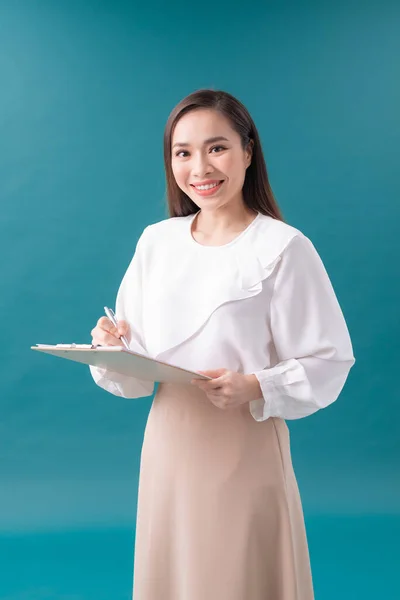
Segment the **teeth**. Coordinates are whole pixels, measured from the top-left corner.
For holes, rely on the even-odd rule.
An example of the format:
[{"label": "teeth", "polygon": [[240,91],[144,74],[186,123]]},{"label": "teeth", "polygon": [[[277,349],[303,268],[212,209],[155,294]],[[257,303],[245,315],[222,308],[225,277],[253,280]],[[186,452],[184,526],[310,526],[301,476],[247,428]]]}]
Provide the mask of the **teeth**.
[{"label": "teeth", "polygon": [[213,188],[219,185],[219,182],[217,182],[217,183],[205,185],[198,186],[194,186],[199,190],[208,190]]}]

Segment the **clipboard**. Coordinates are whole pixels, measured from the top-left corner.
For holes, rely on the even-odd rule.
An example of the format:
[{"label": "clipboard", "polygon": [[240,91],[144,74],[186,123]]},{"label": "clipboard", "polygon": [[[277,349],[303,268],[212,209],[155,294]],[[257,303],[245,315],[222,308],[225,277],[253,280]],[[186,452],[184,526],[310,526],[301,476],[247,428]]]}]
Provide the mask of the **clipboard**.
[{"label": "clipboard", "polygon": [[189,383],[194,378],[208,380],[212,379],[211,377],[151,358],[119,346],[95,346],[88,344],[60,344],[54,345],[38,344],[30,349],[73,361],[106,369],[110,371],[134,377],[143,380],[162,383]]}]

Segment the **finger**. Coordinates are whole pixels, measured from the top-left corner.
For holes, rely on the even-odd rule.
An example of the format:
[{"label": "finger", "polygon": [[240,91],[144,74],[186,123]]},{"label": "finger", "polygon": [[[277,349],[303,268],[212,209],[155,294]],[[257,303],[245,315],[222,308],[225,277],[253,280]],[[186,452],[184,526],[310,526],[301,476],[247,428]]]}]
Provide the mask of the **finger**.
[{"label": "finger", "polygon": [[118,346],[122,344],[119,338],[110,333],[108,333],[104,330],[99,328],[95,328],[92,332],[92,338],[93,336],[92,344],[95,345]]},{"label": "finger", "polygon": [[214,378],[218,378],[223,375],[227,372],[227,369],[222,368],[220,369],[209,370],[203,371],[197,371],[201,374]]},{"label": "finger", "polygon": [[220,377],[216,379],[208,380],[209,381],[199,380],[201,381],[200,385],[203,389],[210,390],[222,389],[223,387],[223,380],[222,382]]},{"label": "finger", "polygon": [[226,409],[228,408],[229,404],[225,398],[225,397],[218,396],[214,394],[210,395],[208,395],[209,400],[211,401],[213,405],[220,409]]},{"label": "finger", "polygon": [[125,321],[122,320],[118,322],[117,331],[119,336],[120,335],[124,335],[126,336],[129,332],[129,328],[130,330],[129,324]]},{"label": "finger", "polygon": [[220,399],[226,396],[226,395],[223,389],[221,388],[211,390],[209,389],[205,389],[199,386],[199,389],[201,389],[207,397],[211,398]]},{"label": "finger", "polygon": [[110,333],[115,334],[117,331],[117,329],[113,324],[108,318],[103,316],[98,320],[97,324],[97,328],[101,328],[100,329]]},{"label": "finger", "polygon": [[114,336],[111,334],[106,334],[102,336],[102,338],[101,345],[112,346],[121,346],[121,341],[118,337]]}]

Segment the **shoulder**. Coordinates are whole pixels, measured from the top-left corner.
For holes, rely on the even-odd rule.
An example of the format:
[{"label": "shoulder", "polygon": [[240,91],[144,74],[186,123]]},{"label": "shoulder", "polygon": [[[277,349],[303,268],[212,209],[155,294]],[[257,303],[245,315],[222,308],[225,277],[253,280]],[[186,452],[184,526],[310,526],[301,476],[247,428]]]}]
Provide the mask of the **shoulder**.
[{"label": "shoulder", "polygon": [[165,239],[169,241],[176,239],[177,236],[185,231],[185,225],[187,225],[188,221],[193,215],[182,217],[170,217],[148,225],[145,228],[139,239],[140,245],[144,248],[152,247],[155,243],[159,245],[161,240]]},{"label": "shoulder", "polygon": [[252,244],[264,265],[271,263],[282,257],[286,252],[288,248],[299,247],[304,247],[312,243],[301,230],[287,223],[269,216],[261,215],[259,219],[258,225],[252,237]]},{"label": "shoulder", "polygon": [[299,229],[285,222],[271,217],[266,215],[260,215],[260,229],[271,237],[289,241],[296,237],[302,238],[306,237],[303,232]]},{"label": "shoulder", "polygon": [[147,226],[146,229],[149,235],[171,235],[176,232],[183,229],[188,220],[194,216],[192,214],[184,217],[170,217],[154,223]]},{"label": "shoulder", "polygon": [[258,252],[259,257],[265,265],[280,263],[280,268],[284,269],[286,273],[290,270],[301,273],[303,277],[307,273],[311,273],[315,276],[326,277],[327,273],[322,258],[310,238],[299,229],[284,222],[273,219],[267,217],[268,225],[264,224],[263,244],[260,239],[258,248],[263,248],[263,250]]}]

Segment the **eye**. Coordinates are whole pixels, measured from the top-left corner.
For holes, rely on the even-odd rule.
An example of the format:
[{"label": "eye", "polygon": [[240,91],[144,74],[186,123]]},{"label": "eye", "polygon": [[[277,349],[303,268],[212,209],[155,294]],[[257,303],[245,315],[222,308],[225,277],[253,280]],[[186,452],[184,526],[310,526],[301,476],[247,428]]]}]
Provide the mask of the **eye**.
[{"label": "eye", "polygon": [[224,150],[227,149],[223,146],[214,146],[211,150],[211,151],[219,148],[220,149]]},{"label": "eye", "polygon": [[[211,152],[214,150],[218,149],[222,150],[226,150],[226,147],[222,146],[213,146],[215,147],[211,148]],[[175,154],[176,157],[181,157],[180,155],[183,153],[184,153],[188,154],[188,151],[186,151],[180,150],[182,151],[177,151]],[[186,158],[186,156],[181,156],[183,157],[181,158]]]}]

